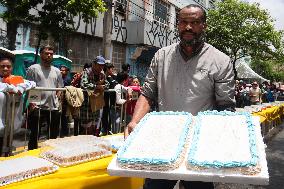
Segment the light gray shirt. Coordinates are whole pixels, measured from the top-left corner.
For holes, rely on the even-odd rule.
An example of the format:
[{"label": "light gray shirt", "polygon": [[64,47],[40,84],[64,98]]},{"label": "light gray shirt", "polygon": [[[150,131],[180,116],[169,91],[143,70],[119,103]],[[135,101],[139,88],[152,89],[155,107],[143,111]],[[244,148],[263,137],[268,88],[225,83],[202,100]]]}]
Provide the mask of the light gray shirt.
[{"label": "light gray shirt", "polygon": [[[27,79],[35,82],[37,87],[55,88],[59,88],[64,87],[63,81],[61,73],[59,69],[53,66],[52,65],[49,69],[39,64],[34,64],[29,67],[27,71]],[[58,98],[55,91],[42,91],[41,94],[41,98],[40,102],[36,103],[40,108],[45,109],[52,109],[50,110],[58,109]]]},{"label": "light gray shirt", "polygon": [[189,112],[195,115],[200,111],[211,110],[217,106],[223,106],[235,104],[234,97],[234,78],[233,67],[229,57],[212,46],[206,43],[204,45],[201,51],[196,55],[187,61],[183,59],[179,49],[180,47],[178,43],[176,43],[158,50],[151,63],[142,91],[143,95],[157,102],[159,111],[184,111]]}]

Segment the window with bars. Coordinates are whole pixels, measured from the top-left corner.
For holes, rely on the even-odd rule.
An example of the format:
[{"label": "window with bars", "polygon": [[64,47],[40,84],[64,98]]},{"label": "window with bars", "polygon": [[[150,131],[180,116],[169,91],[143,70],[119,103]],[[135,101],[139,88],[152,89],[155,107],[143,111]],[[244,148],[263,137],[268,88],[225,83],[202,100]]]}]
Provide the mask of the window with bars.
[{"label": "window with bars", "polygon": [[125,15],[126,13],[127,4],[127,0],[117,0],[116,3],[115,8],[116,6],[115,10],[116,12],[117,13],[121,15]]},{"label": "window with bars", "polygon": [[117,70],[119,71],[121,67],[121,65],[125,63],[126,51],[126,46],[120,43],[113,43],[113,49],[112,58],[112,62],[114,65],[116,69]]},{"label": "window with bars", "polygon": [[162,23],[167,24],[168,24],[168,20],[169,4],[168,4],[165,2],[161,0],[155,0],[154,15],[154,19]]}]

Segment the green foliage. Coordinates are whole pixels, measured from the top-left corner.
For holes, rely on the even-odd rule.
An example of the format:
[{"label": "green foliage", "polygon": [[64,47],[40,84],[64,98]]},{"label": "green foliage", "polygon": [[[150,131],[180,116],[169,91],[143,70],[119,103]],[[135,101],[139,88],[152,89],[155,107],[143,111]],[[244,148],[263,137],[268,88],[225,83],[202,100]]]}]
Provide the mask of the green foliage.
[{"label": "green foliage", "polygon": [[255,59],[251,61],[251,66],[254,71],[265,78],[270,80],[273,81],[273,80],[280,81],[284,81],[284,70],[280,64],[275,60],[263,60]]},{"label": "green foliage", "polygon": [[253,58],[257,58],[262,60],[266,60],[276,58],[283,52],[281,40],[283,33],[274,29],[273,20],[267,11],[260,9],[259,4],[249,4],[249,3],[237,0],[226,0],[223,2],[218,3],[216,9],[209,10],[208,15],[208,27],[207,36],[208,42],[231,57],[233,64],[238,59],[246,56],[250,56]]},{"label": "green foliage", "polygon": [[105,4],[103,0],[44,0],[0,0],[0,4],[6,7],[8,9],[1,16],[7,23],[20,21],[23,22],[33,23],[37,25],[39,29],[39,38],[44,40],[47,36],[46,33],[51,33],[56,40],[65,34],[65,33],[73,30],[72,26],[74,16],[80,15],[84,22],[88,23],[92,18],[97,17],[98,13],[106,11]]},{"label": "green foliage", "polygon": [[101,0],[84,0],[86,1],[78,0],[69,0],[67,4],[66,9],[70,14],[75,15],[77,15],[79,11],[84,21],[84,22],[88,23],[89,20],[93,17],[97,17],[98,13],[100,12],[104,12],[108,9],[105,8],[106,4]]}]

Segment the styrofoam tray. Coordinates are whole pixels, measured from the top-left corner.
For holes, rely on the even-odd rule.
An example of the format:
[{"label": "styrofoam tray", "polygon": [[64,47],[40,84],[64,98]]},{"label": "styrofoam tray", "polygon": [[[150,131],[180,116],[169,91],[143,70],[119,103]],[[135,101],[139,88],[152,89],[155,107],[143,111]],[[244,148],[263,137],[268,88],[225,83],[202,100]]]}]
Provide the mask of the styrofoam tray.
[{"label": "styrofoam tray", "polygon": [[136,177],[148,178],[157,179],[180,180],[195,181],[216,182],[229,183],[252,184],[257,185],[268,185],[269,181],[269,177],[266,158],[265,149],[265,145],[262,138],[261,133],[260,125],[258,117],[253,117],[253,121],[256,127],[255,129],[256,133],[259,154],[260,160],[261,172],[255,175],[245,175],[238,173],[231,174],[221,170],[214,170],[208,171],[209,170],[199,171],[188,170],[185,165],[185,160],[186,162],[187,157],[185,157],[184,161],[179,168],[171,171],[162,171],[140,170],[136,170],[124,169],[118,166],[116,157],[112,160],[107,169],[109,175],[113,176]]}]

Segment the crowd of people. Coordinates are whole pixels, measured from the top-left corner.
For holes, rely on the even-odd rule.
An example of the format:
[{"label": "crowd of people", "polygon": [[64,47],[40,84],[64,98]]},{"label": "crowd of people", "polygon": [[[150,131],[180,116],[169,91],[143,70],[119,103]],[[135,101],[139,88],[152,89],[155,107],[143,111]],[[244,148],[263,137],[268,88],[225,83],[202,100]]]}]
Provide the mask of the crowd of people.
[{"label": "crowd of people", "polygon": [[256,81],[254,81],[251,83],[246,83],[245,81],[241,80],[236,80],[235,89],[236,108],[242,108],[246,106],[255,105],[260,105],[258,104],[273,102],[279,99],[279,97],[282,93],[281,89],[275,84],[270,82],[266,81],[260,84]]},{"label": "crowd of people", "polygon": [[[140,83],[137,77],[129,75],[130,65],[126,64],[122,65],[122,70],[116,74],[114,69],[114,65],[107,61],[101,56],[97,56],[92,62],[85,65],[83,71],[76,73],[72,78],[68,66],[62,65],[58,68],[52,65],[54,49],[50,46],[45,46],[40,49],[41,64],[32,64],[26,71],[26,78],[21,79],[35,82],[36,86],[46,88],[40,92],[40,100],[34,101],[28,101],[28,105],[25,111],[27,118],[27,126],[30,131],[28,147],[29,150],[38,148],[38,140],[41,134],[42,127],[46,127],[48,131],[48,138],[54,139],[59,136],[63,137],[70,136],[68,123],[74,120],[74,135],[82,134],[103,135],[121,132],[121,122],[128,123],[132,116],[136,101],[140,93]],[[8,57],[0,59],[0,68],[1,82],[6,82],[10,78],[18,78],[12,75],[13,65],[13,60]],[[57,89],[59,90],[47,90],[50,88]]]},{"label": "crowd of people", "polygon": [[[30,67],[27,72],[27,79],[34,81],[39,87],[56,88],[66,87],[65,93],[66,101],[61,100],[62,110],[60,115],[60,98],[64,95],[59,91],[42,91],[40,103],[30,103],[29,108],[30,112],[28,120],[31,133],[29,144],[29,149],[37,148],[37,141],[40,129],[44,122],[50,127],[49,138],[56,138],[59,131],[58,126],[60,122],[63,124],[60,132],[61,136],[68,135],[67,120],[68,111],[62,107],[71,105],[73,109],[71,115],[74,120],[74,135],[84,133],[97,135],[112,132],[121,132],[121,118],[126,120],[124,133],[126,138],[135,128],[139,122],[154,106],[160,111],[184,111],[196,115],[200,112],[208,110],[235,111],[235,98],[239,108],[248,105],[274,101],[276,92],[274,85],[264,84],[260,87],[256,81],[250,86],[242,81],[235,82],[233,68],[229,57],[211,45],[205,42],[205,32],[207,27],[206,18],[206,12],[200,5],[192,4],[181,9],[178,18],[178,29],[180,41],[157,51],[153,58],[140,95],[140,84],[137,78],[129,75],[130,65],[124,65],[119,73],[115,74],[113,65],[101,56],[97,56],[91,63],[85,64],[83,71],[75,74],[73,78],[68,78],[68,69],[61,67],[61,71],[51,65],[53,54],[53,47],[43,47],[40,52],[41,63]],[[146,178],[143,189],[172,189],[176,184],[177,180],[154,179]],[[189,181],[180,181],[185,189],[212,189],[215,185],[211,182]],[[10,65],[2,65],[0,60],[0,68],[11,69]]]}]

